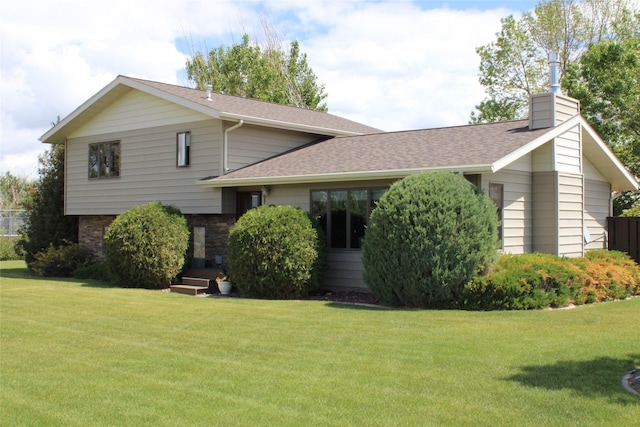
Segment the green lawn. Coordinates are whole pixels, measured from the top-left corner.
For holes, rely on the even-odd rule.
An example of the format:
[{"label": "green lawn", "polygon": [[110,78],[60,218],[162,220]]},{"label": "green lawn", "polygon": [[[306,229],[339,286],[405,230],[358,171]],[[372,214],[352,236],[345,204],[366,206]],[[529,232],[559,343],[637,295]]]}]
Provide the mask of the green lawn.
[{"label": "green lawn", "polygon": [[520,312],[419,311],[366,309],[315,301],[276,301],[204,298],[156,291],[107,287],[99,282],[29,277],[22,262],[0,263],[0,424],[9,426],[30,425],[270,426],[424,426],[428,425],[535,426],[633,426],[640,420],[640,398],[623,389],[620,378],[628,371],[640,365],[640,299],[584,306],[575,309]]}]

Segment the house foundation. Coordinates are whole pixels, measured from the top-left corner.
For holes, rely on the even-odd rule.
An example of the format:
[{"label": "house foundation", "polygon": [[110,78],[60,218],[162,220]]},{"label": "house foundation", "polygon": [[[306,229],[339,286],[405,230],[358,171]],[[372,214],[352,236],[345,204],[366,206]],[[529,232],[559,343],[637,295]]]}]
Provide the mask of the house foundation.
[{"label": "house foundation", "polygon": [[[221,256],[224,261],[226,257],[227,240],[230,228],[235,224],[236,219],[234,214],[226,215],[213,214],[211,215],[185,215],[191,233],[189,251],[189,256],[193,256],[193,234],[194,227],[200,227],[204,228],[205,238],[205,257],[208,262],[213,262],[216,256]],[[92,255],[97,259],[104,259],[105,255],[104,246],[104,236],[108,227],[116,217],[115,215],[84,215],[79,217],[79,225],[78,242],[81,249],[86,252]]]}]

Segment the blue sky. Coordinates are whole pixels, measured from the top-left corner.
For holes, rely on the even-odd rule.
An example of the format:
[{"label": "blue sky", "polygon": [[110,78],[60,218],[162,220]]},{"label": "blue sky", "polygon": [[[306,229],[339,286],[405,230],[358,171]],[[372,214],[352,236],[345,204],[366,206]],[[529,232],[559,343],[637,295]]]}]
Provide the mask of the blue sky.
[{"label": "blue sky", "polygon": [[387,130],[410,129],[465,124],[473,107],[485,97],[477,81],[478,58],[474,48],[494,41],[502,17],[534,8],[536,1],[351,1],[265,0],[261,1],[191,0],[111,0],[96,8],[95,3],[84,0],[59,0],[55,2],[23,0],[0,3],[0,36],[2,43],[0,70],[0,174],[8,171],[21,176],[37,177],[37,157],[48,147],[37,140],[58,116],[65,117],[120,74],[188,86],[184,71],[190,45],[200,50],[238,41],[244,32],[260,38],[261,33],[260,16],[266,15],[284,42],[297,39],[319,81],[325,83],[329,112]]}]

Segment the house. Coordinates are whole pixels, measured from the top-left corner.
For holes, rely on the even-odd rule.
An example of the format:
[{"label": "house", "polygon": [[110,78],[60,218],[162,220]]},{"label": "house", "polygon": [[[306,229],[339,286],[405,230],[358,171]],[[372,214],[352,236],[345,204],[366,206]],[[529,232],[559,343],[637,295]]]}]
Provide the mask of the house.
[{"label": "house", "polygon": [[371,209],[391,183],[410,174],[431,170],[445,170],[461,174],[493,198],[502,221],[500,236],[504,253],[542,252],[580,257],[586,250],[606,247],[606,218],[610,215],[613,192],[638,189],[638,183],[581,115],[578,101],[554,92],[532,96],[529,120],[396,132],[386,132],[329,114],[120,76],[41,137],[42,142],[66,144],[65,214],[80,216],[79,238],[82,248],[101,256],[103,232],[116,215],[134,206],[154,200],[180,207],[193,229],[194,256],[199,259],[215,259],[224,256],[228,229],[245,210],[263,204],[294,205],[313,213],[327,230],[330,252],[326,283],[331,288],[363,288],[360,244]]}]

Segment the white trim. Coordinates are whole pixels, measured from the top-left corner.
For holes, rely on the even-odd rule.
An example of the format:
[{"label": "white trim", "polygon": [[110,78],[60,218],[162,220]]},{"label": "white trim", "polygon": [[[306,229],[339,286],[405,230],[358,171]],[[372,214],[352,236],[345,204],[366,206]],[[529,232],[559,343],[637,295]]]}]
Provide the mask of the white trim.
[{"label": "white trim", "polygon": [[264,185],[293,184],[350,181],[359,181],[377,179],[399,179],[409,175],[429,171],[443,171],[477,173],[491,172],[490,165],[471,165],[467,166],[437,167],[394,170],[361,171],[351,172],[345,172],[322,174],[297,175],[277,176],[268,176],[245,178],[221,178],[219,177],[195,181],[199,186],[204,187],[219,188]]}]

